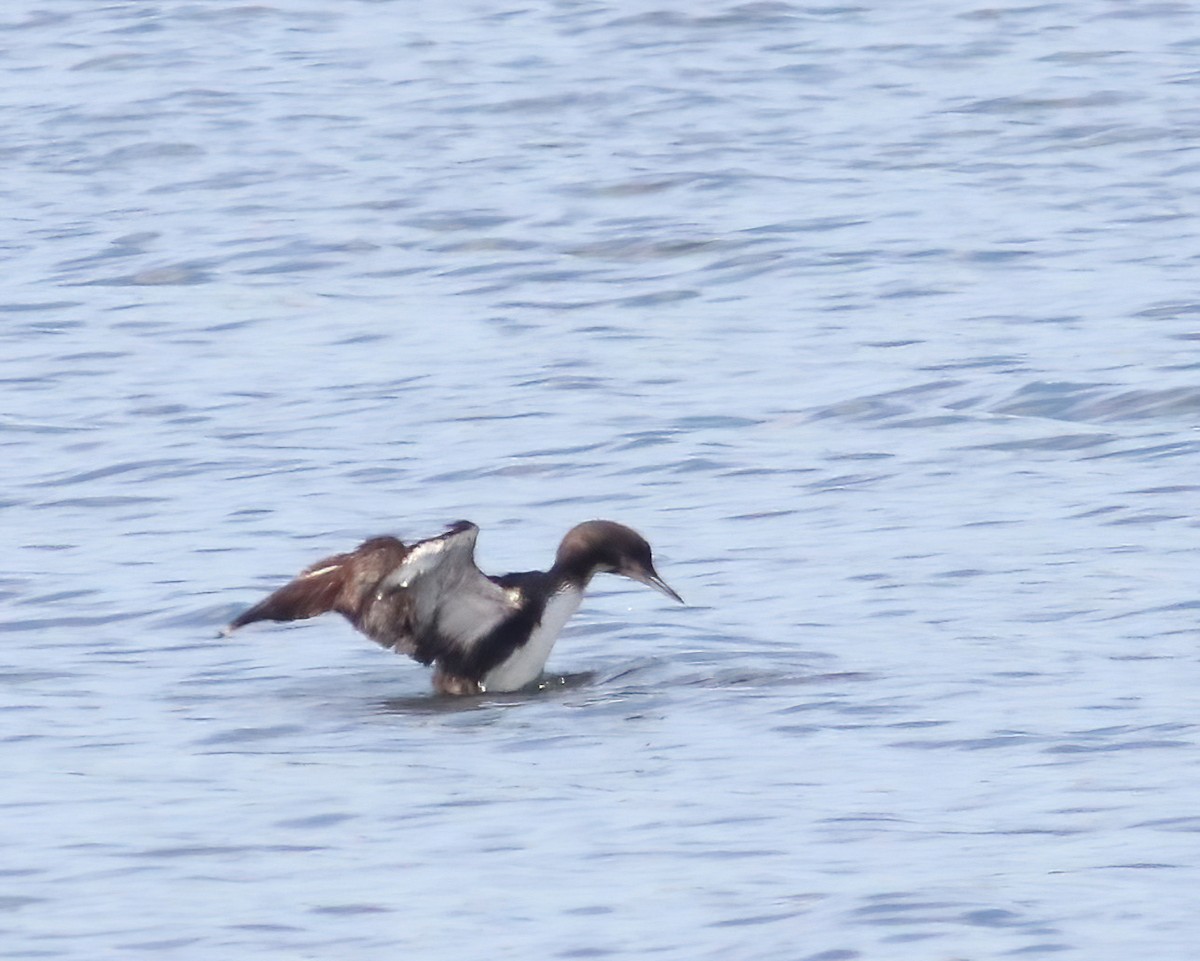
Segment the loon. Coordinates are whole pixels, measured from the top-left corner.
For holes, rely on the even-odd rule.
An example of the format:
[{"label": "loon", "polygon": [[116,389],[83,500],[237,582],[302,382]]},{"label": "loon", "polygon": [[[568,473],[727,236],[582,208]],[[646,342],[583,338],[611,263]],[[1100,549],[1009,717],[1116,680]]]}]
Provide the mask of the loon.
[{"label": "loon", "polygon": [[479,528],[469,521],[456,521],[444,533],[407,546],[393,536],[372,537],[350,552],[323,558],[233,620],[222,633],[226,635],[255,621],[294,621],[336,611],[372,641],[434,667],[433,686],[438,693],[459,695],[516,691],[538,680],[561,629],[580,604],[584,590],[596,573],[616,573],[654,588],[680,604],[684,600],[657,575],[648,542],[634,530],[612,521],[591,519],[572,528],[561,540],[553,566],[547,571],[527,571],[488,577],[475,566],[474,551]]}]

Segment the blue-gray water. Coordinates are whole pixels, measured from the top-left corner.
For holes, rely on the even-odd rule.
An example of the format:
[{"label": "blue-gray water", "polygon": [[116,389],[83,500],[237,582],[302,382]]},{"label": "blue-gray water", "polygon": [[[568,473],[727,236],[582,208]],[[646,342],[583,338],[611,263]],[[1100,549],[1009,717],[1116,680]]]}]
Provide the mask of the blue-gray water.
[{"label": "blue-gray water", "polygon": [[[1200,23],[1191,4],[1106,2],[865,4],[570,2],[16,2],[0,12],[4,240],[0,252],[0,516],[6,563],[0,582],[0,955],[5,958],[354,959],[710,958],[773,961],[1194,958],[1200,819],[1197,493],[1200,489],[1200,96]],[[376,532],[422,537],[463,516],[481,524],[480,563],[491,572],[545,565],[567,526],[598,515],[638,526],[688,607],[604,577],[550,659],[563,682],[540,694],[450,702],[430,696],[427,670],[373,647],[335,618],[214,637],[227,618],[309,562]]]}]

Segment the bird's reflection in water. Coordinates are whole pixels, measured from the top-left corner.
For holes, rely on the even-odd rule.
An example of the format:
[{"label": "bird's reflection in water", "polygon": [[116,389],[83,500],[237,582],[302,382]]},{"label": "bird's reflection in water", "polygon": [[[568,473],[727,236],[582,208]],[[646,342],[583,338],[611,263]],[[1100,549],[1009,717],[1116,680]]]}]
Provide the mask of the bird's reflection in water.
[{"label": "bird's reflection in water", "polygon": [[513,706],[546,696],[587,686],[593,683],[599,674],[595,670],[561,675],[557,674],[544,675],[536,684],[515,692],[460,696],[439,695],[434,693],[385,699],[377,703],[376,714],[453,714],[503,706]]}]

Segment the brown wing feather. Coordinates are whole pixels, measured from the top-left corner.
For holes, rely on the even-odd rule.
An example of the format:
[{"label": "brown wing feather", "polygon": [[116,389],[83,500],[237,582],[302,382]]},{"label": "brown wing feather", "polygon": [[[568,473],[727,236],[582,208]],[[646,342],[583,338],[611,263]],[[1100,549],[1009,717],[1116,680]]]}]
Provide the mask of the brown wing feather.
[{"label": "brown wing feather", "polygon": [[226,634],[255,621],[290,621],[309,618],[332,611],[342,614],[357,628],[377,643],[410,654],[414,648],[411,632],[407,598],[403,591],[390,593],[381,598],[377,596],[379,582],[403,561],[409,550],[397,538],[384,536],[367,540],[352,552],[330,556],[308,567],[288,583],[234,619],[226,629]]}]

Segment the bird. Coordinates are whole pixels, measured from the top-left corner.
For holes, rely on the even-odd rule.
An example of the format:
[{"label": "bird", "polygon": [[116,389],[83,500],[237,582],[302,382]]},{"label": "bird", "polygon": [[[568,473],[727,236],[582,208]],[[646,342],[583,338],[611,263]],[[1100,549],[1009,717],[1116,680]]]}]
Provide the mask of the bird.
[{"label": "bird", "polygon": [[649,543],[633,529],[610,520],[590,520],[572,527],[561,540],[551,569],[488,576],[476,566],[474,553],[479,527],[468,521],[455,521],[442,534],[408,545],[389,535],[368,538],[352,551],[321,559],[227,624],[224,636],[257,621],[295,621],[334,611],[344,616],[356,629],[380,645],[433,668],[433,688],[439,694],[460,695],[518,691],[539,679],[561,629],[580,605],[584,591],[597,573],[614,573],[647,585],[682,605],[683,600],[656,572]]}]

